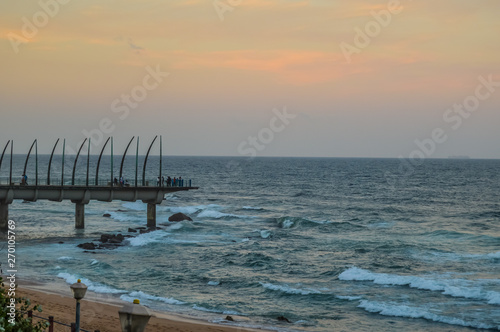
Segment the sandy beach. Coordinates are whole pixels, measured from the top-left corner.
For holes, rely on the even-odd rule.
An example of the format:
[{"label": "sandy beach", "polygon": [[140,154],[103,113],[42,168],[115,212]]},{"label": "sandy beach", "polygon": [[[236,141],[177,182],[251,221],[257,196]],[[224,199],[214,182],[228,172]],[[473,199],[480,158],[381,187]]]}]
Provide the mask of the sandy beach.
[{"label": "sandy beach", "polygon": [[[43,311],[40,313],[37,312],[33,314],[44,317],[54,316],[54,320],[68,325],[75,320],[75,301],[70,294],[66,295],[58,292],[49,292],[40,289],[39,285],[23,284],[18,287],[16,293],[17,297],[26,297],[30,299],[32,304],[41,304]],[[150,320],[146,328],[146,332],[172,331],[183,332],[199,332],[203,331],[222,332],[264,331],[262,330],[250,329],[219,325],[184,317],[162,313],[154,312],[154,316]],[[81,302],[81,329],[92,331],[99,330],[102,332],[121,332],[118,311],[123,304],[117,303],[102,303],[83,299]],[[54,332],[65,332],[70,331],[70,328],[59,324],[55,324]],[[239,320],[236,316],[234,320]]]}]

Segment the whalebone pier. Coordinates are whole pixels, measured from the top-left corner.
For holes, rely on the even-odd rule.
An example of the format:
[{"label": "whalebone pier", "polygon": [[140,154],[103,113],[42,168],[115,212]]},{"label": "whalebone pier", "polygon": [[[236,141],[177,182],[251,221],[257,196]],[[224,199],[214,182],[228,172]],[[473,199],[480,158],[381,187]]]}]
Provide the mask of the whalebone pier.
[{"label": "whalebone pier", "polygon": [[[7,231],[9,216],[9,206],[15,200],[21,200],[33,202],[40,200],[46,200],[57,202],[68,200],[75,204],[75,228],[82,230],[85,226],[85,205],[92,201],[110,202],[116,200],[131,202],[140,201],[147,203],[147,227],[156,227],[156,206],[162,203],[166,194],[174,192],[190,190],[199,188],[191,186],[191,180],[179,180],[167,183],[163,182],[162,167],[162,139],[160,135],[160,154],[159,169],[153,175],[149,174],[148,178],[155,177],[159,180],[146,181],[146,168],[149,154],[158,136],[156,136],[150,145],[145,156],[142,171],[142,179],[138,175],[139,145],[139,137],[136,141],[135,178],[129,183],[123,180],[123,168],[126,155],[135,137],[130,140],[123,154],[118,174],[114,174],[113,157],[113,137],[108,138],[101,151],[95,169],[95,175],[90,179],[90,139],[84,141],[81,145],[75,158],[71,178],[65,178],[64,167],[66,147],[64,139],[61,162],[60,172],[56,178],[51,173],[51,169],[54,153],[60,140],[56,141],[48,163],[47,177],[43,179],[39,177],[38,162],[38,145],[37,140],[34,141],[26,157],[20,182],[18,178],[21,169],[13,169],[13,141],[8,141],[4,148],[0,158],[0,171],[9,146],[10,146],[10,162],[7,180],[0,183],[0,231]],[[109,143],[111,153],[109,178],[103,180],[99,175],[99,168],[103,154]],[[78,159],[85,144],[87,144],[87,166],[84,180],[75,178]],[[35,171],[28,172],[28,163],[34,147],[35,151]],[[30,184],[23,179],[30,173]],[[13,180],[13,171],[17,172]]]}]

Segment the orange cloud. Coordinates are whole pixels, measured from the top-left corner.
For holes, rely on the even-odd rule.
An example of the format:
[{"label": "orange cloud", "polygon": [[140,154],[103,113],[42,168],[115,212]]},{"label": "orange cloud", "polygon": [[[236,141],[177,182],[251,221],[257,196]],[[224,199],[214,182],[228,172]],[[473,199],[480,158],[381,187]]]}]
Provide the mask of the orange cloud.
[{"label": "orange cloud", "polygon": [[205,68],[212,69],[217,68],[234,69],[246,71],[257,71],[266,72],[277,76],[279,81],[290,84],[305,84],[332,80],[340,76],[338,71],[334,70],[338,65],[340,56],[329,53],[314,51],[278,50],[266,51],[244,50],[238,50],[236,51],[224,51],[201,53],[193,53],[182,51],[174,52],[175,61],[171,68],[178,69],[200,69]]}]

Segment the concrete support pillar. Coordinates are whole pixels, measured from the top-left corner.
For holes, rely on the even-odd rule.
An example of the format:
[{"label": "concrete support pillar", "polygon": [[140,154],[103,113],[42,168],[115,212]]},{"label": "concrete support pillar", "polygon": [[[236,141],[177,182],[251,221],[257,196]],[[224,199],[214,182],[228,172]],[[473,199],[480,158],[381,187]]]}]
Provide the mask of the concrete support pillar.
[{"label": "concrete support pillar", "polygon": [[84,229],[85,211],[85,204],[81,203],[75,203],[75,228],[78,229]]},{"label": "concrete support pillar", "polygon": [[156,228],[156,204],[152,203],[147,203],[147,227],[150,228]]},{"label": "concrete support pillar", "polygon": [[5,231],[5,233],[8,229],[8,219],[9,221],[8,214],[8,205],[10,204],[4,203],[0,203],[0,231]]}]

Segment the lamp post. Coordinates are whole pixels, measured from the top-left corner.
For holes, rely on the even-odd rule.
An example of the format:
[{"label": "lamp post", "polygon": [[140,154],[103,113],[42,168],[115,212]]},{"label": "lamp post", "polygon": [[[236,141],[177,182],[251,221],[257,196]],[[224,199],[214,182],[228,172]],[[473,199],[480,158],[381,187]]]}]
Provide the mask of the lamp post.
[{"label": "lamp post", "polygon": [[135,299],[132,304],[125,304],[119,311],[120,322],[122,327],[122,332],[143,332],[149,320],[152,315],[150,311],[145,307],[141,305],[139,300]]},{"label": "lamp post", "polygon": [[70,287],[72,291],[73,295],[76,300],[76,332],[80,332],[80,300],[84,297],[87,290],[87,286],[81,282],[80,278],[79,280],[78,278],[77,283],[72,284]]}]

